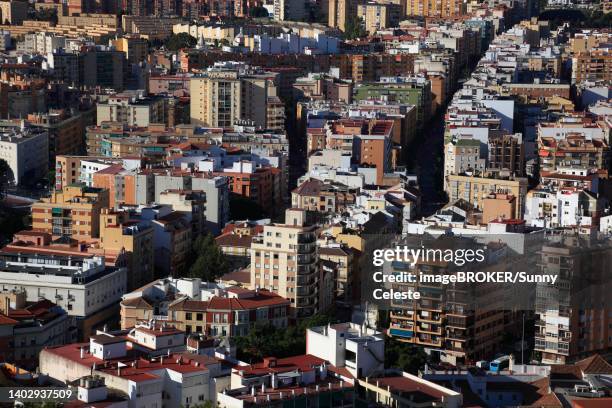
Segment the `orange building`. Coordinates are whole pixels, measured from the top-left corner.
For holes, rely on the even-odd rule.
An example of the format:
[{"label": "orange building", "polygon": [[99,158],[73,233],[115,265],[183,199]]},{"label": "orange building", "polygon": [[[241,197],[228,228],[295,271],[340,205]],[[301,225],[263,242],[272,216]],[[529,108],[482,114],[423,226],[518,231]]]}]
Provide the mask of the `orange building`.
[{"label": "orange building", "polygon": [[497,219],[509,219],[514,216],[516,209],[516,196],[509,194],[493,193],[483,199],[483,214],[482,219],[483,223],[487,223]]},{"label": "orange building", "polygon": [[274,212],[275,208],[282,203],[281,182],[282,170],[272,167],[257,167],[251,162],[241,162],[234,163],[233,168],[214,174],[220,176],[224,176],[228,178],[229,186],[229,191],[233,193],[249,199],[255,202],[264,210]]},{"label": "orange building", "polygon": [[88,240],[99,236],[99,218],[102,209],[109,207],[109,195],[108,190],[97,188],[88,187],[83,184],[71,184],[62,189],[53,191],[50,197],[40,199],[42,201],[32,204],[32,229],[41,232],[46,232],[55,236],[70,236],[76,239]]},{"label": "orange building", "polygon": [[357,120],[343,119],[332,123],[331,128],[332,134],[327,139],[327,147],[333,149],[344,150],[353,154],[358,151],[359,157],[354,157],[362,166],[369,167],[376,167],[376,184],[383,185],[384,175],[392,170],[392,150],[393,120]]}]

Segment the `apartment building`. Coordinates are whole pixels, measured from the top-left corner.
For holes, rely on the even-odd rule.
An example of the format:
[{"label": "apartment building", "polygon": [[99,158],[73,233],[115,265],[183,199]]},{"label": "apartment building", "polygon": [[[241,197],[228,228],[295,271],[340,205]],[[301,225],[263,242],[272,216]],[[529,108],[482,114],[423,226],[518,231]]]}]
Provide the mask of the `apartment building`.
[{"label": "apartment building", "polygon": [[96,108],[97,110],[97,125],[99,126],[104,122],[116,122],[135,127],[147,127],[152,124],[166,123],[164,103],[164,99],[159,96],[146,96],[132,93],[122,93],[110,96],[107,101],[98,103]]},{"label": "apartment building", "polygon": [[518,133],[514,134],[496,133],[489,134],[488,143],[488,153],[487,170],[493,174],[507,174],[521,176],[525,176],[525,158],[524,145],[522,139],[522,134]]},{"label": "apartment building", "polygon": [[541,247],[539,269],[540,273],[558,274],[558,280],[554,285],[538,283],[536,289],[535,312],[537,316],[535,338],[535,350],[541,353],[541,362],[549,364],[568,364],[586,356],[609,349],[612,345],[610,332],[611,322],[609,303],[610,282],[609,277],[609,266],[612,259],[612,250],[606,241],[599,242],[578,236],[563,237],[558,243],[547,242]]},{"label": "apartment building", "polygon": [[448,408],[458,408],[464,405],[464,399],[461,393],[424,379],[418,376],[403,372],[398,372],[392,370],[364,379],[357,381],[360,391],[359,395],[362,396],[358,403],[367,403],[388,406],[398,406],[414,408],[421,404],[418,400],[428,400],[427,404],[437,405],[439,404]]},{"label": "apartment building", "polygon": [[215,172],[213,174],[227,178],[229,191],[241,196],[249,199],[258,204],[264,211],[273,213],[275,209],[282,204],[283,200],[281,185],[282,170],[269,166],[258,166],[254,163],[249,161],[239,161],[233,163],[232,167],[223,169],[223,172]]},{"label": "apartment building", "polygon": [[324,326],[319,326],[307,329],[306,334],[306,353],[324,360],[335,367],[347,369],[353,379],[367,377],[384,369],[384,361],[385,339],[383,333],[367,326],[353,323],[340,323]]},{"label": "apartment building", "polygon": [[105,256],[111,259],[121,258],[122,264],[126,266],[129,272],[128,276],[127,289],[132,289],[145,284],[154,278],[154,229],[145,223],[132,220],[129,213],[125,211],[115,211],[111,209],[103,208],[100,215],[100,235],[99,244]]},{"label": "apartment building", "polygon": [[85,153],[85,146],[83,136],[86,119],[86,115],[76,111],[55,110],[51,110],[46,113],[37,113],[28,115],[27,120],[32,127],[39,128],[47,132],[49,141],[49,163],[53,163],[57,155],[72,155]]},{"label": "apartment building", "polygon": [[127,60],[129,64],[137,64],[146,60],[148,52],[148,43],[146,39],[136,35],[126,35],[123,37],[112,40],[112,44],[118,52],[119,51],[124,52]]},{"label": "apartment building", "polygon": [[[439,354],[441,359],[454,365],[473,363],[481,359],[489,358],[500,349],[505,328],[505,313],[503,303],[506,295],[504,286],[496,283],[482,283],[477,285],[459,284],[444,285],[440,283],[420,281],[420,274],[441,275],[453,273],[454,264],[436,259],[417,260],[413,267],[410,262],[394,262],[383,269],[384,274],[400,274],[408,272],[415,274],[417,282],[392,284],[393,289],[397,291],[417,290],[421,296],[419,300],[391,300],[389,306],[390,325],[387,333],[399,341],[419,345]],[[447,248],[457,248],[467,244],[466,248],[476,248],[467,241],[450,238],[426,244],[426,248],[442,249]],[[487,270],[487,266],[478,265],[479,270]],[[494,268],[505,267],[495,264]],[[466,264],[463,268],[471,268]]]},{"label": "apartment building", "polygon": [[258,287],[268,289],[291,301],[291,318],[300,318],[312,315],[318,311],[319,281],[319,270],[315,231],[315,226],[306,226],[305,219],[305,212],[301,210],[287,210],[285,224],[274,224],[264,226],[262,234],[253,238],[251,246],[251,275],[250,284],[252,288]]},{"label": "apartment building", "polygon": [[203,191],[185,190],[167,190],[160,193],[159,204],[164,205],[169,205],[174,211],[182,214],[192,227],[192,238],[206,233],[206,196]]},{"label": "apartment building", "polygon": [[[527,193],[525,214],[524,218],[527,223],[531,225],[546,228],[556,228],[597,227],[599,223],[599,219],[604,213],[605,204],[603,198],[583,187],[565,186],[557,186],[547,183],[534,188]],[[571,180],[585,177],[570,175]]]},{"label": "apartment building", "polygon": [[353,0],[329,0],[328,5],[328,27],[336,28],[344,32],[347,27],[347,22],[354,17],[357,11],[357,1]]},{"label": "apartment building", "polygon": [[32,229],[41,232],[46,232],[55,236],[70,236],[77,239],[86,240],[99,237],[100,228],[100,216],[102,209],[109,207],[109,198],[107,190],[85,186],[79,183],[66,186],[63,190],[54,190],[49,197],[42,198],[41,201],[32,205]]},{"label": "apartment building", "polygon": [[140,221],[149,226],[153,229],[154,254],[155,272],[157,276],[166,276],[179,274],[184,272],[189,266],[187,262],[192,246],[192,227],[185,215],[180,212],[172,210],[172,207],[165,205],[151,205],[139,207],[130,215],[134,219]]},{"label": "apartment building", "polygon": [[127,269],[105,265],[105,258],[100,256],[51,254],[34,251],[25,253],[18,247],[11,247],[0,250],[0,286],[6,291],[25,291],[27,302],[37,302],[42,299],[47,299],[53,302],[73,318],[81,338],[87,338],[95,329],[116,318],[118,303],[127,288]]},{"label": "apartment building", "polygon": [[76,332],[71,326],[71,318],[57,305],[46,299],[28,302],[26,292],[21,289],[0,291],[0,342],[3,346],[0,354],[4,362],[12,362],[21,367],[34,368],[38,365],[38,356],[44,347],[62,345],[76,340]]},{"label": "apartment building", "polygon": [[0,16],[2,23],[8,22],[9,25],[21,25],[26,18],[27,20],[28,8],[28,3],[24,1],[6,0],[0,2]]},{"label": "apartment building", "polygon": [[[75,343],[43,350],[40,356],[40,372],[59,382],[67,383],[92,376],[103,379],[108,386],[118,390],[129,398],[129,406],[161,407],[162,405],[173,408],[201,403],[208,400],[215,401],[214,378],[221,371],[219,360],[184,352],[184,333],[173,328],[163,326],[156,324],[138,326],[127,335],[101,332],[91,337],[88,343]],[[131,352],[127,350],[138,350],[140,354]],[[167,344],[176,345],[172,348]]]},{"label": "apartment building", "polygon": [[273,14],[274,20],[279,21],[301,21],[306,17],[308,12],[306,8],[306,3],[302,0],[274,0],[273,5]]},{"label": "apartment building", "polygon": [[236,287],[226,289],[223,296],[214,296],[205,301],[190,300],[186,298],[177,300],[168,306],[168,318],[175,322],[176,327],[188,333],[201,333],[212,336],[230,337],[237,336],[246,336],[254,324],[265,325],[270,325],[280,329],[286,328],[288,324],[290,301],[272,292],[265,290],[249,290]]},{"label": "apartment building", "polygon": [[293,97],[297,100],[301,100],[305,99],[309,100],[338,101],[347,103],[351,103],[353,86],[350,82],[341,80],[325,74],[319,73],[309,73],[308,76],[297,78],[293,85]]},{"label": "apartment building", "polygon": [[386,173],[390,173],[393,169],[392,158],[392,138],[394,122],[390,120],[364,119],[341,119],[336,121],[330,122],[326,125],[326,144],[327,148],[338,150],[351,154],[355,162],[359,163],[360,167],[369,168],[375,173],[375,184],[384,185],[383,181]]},{"label": "apartment building", "polygon": [[444,173],[445,179],[448,175],[465,173],[467,171],[485,171],[486,160],[481,151],[482,146],[480,141],[476,139],[466,137],[464,138],[456,138],[447,143],[445,147],[444,160]]},{"label": "apartment building", "polygon": [[348,206],[355,204],[357,193],[357,189],[352,189],[340,184],[328,183],[315,179],[310,179],[301,183],[297,188],[292,191],[291,198],[292,207],[312,211],[324,213],[336,213],[341,212]]},{"label": "apartment building", "polygon": [[490,193],[499,193],[510,194],[516,197],[517,201],[515,213],[508,217],[522,219],[525,209],[525,202],[528,184],[526,178],[520,177],[494,178],[484,176],[471,173],[464,173],[460,174],[447,176],[445,190],[449,196],[449,201],[453,202],[461,198],[475,207],[475,208],[482,209],[484,199],[488,197]]},{"label": "apartment building", "polygon": [[450,18],[455,17],[460,17],[466,13],[465,3],[459,0],[445,0],[434,2],[423,0],[406,0],[406,6],[405,15],[409,16],[430,17]]},{"label": "apartment building", "polygon": [[355,251],[344,244],[329,243],[319,245],[319,258],[324,266],[330,267],[333,272],[334,291],[333,296],[336,301],[351,302],[358,296],[359,290],[358,273],[359,275],[358,255]]},{"label": "apartment building", "polygon": [[47,175],[49,159],[49,144],[48,133],[42,129],[34,128],[28,126],[22,121],[17,122],[13,121],[0,121],[0,159],[4,160],[10,169],[11,174],[7,174],[8,180],[12,181],[16,184],[28,184],[33,183]]},{"label": "apartment building", "polygon": [[612,56],[607,49],[601,48],[603,49],[592,49],[587,52],[577,54],[572,57],[572,76],[571,78],[572,84],[578,84],[585,81],[608,81],[612,80]]},{"label": "apartment building", "polygon": [[568,135],[563,139],[558,140],[551,137],[542,137],[538,139],[538,154],[540,167],[540,171],[545,172],[557,172],[563,167],[569,167],[582,168],[591,170],[608,169],[609,153],[609,146],[605,139],[594,139],[588,140],[584,135],[578,134],[574,135]]},{"label": "apartment building", "polygon": [[423,77],[383,77],[378,82],[358,84],[355,88],[354,95],[354,100],[359,101],[366,101],[371,99],[382,100],[388,103],[410,104],[416,106],[416,114],[417,128],[420,129],[427,123],[431,115],[432,103],[431,84],[429,80]]},{"label": "apartment building", "polygon": [[284,358],[266,357],[263,362],[233,368],[231,374],[230,389],[217,395],[217,401],[222,408],[234,408],[247,406],[252,407],[266,407],[272,404],[287,404],[291,405],[304,404],[308,406],[322,406],[328,404],[333,407],[344,408],[354,407],[355,401],[355,393],[354,384],[341,375],[336,375],[323,359],[308,354]]},{"label": "apartment building", "polygon": [[276,74],[254,71],[225,68],[214,68],[201,75],[190,78],[191,112],[190,116],[192,123],[212,127],[231,128],[240,121],[249,121],[257,127],[265,129],[277,122],[272,112],[278,112],[276,100],[277,92],[274,78]]},{"label": "apartment building", "polygon": [[124,53],[116,50],[102,48],[98,46],[82,51],[79,55],[79,83],[83,86],[90,88],[100,87],[105,88],[110,88],[116,91],[120,91],[124,89],[126,82],[127,72],[127,61]]},{"label": "apartment building", "polygon": [[383,2],[385,3],[373,2],[369,2],[357,5],[357,15],[365,24],[365,28],[368,33],[373,34],[380,30],[390,27],[397,27],[401,17],[404,13],[401,4],[390,2]]}]

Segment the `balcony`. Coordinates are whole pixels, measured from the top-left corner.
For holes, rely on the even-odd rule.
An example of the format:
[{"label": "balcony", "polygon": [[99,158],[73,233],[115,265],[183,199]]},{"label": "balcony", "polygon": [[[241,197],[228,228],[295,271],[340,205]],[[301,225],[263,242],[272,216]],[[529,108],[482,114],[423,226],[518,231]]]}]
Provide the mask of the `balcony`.
[{"label": "balcony", "polygon": [[[316,246],[313,244],[298,244],[297,247],[297,253],[300,254],[310,254],[314,253]],[[298,255],[298,261],[299,259],[300,255],[299,257]]]},{"label": "balcony", "polygon": [[419,344],[432,347],[440,347],[442,346],[442,342],[441,338],[424,334],[418,334],[416,338],[416,343]]},{"label": "balcony", "polygon": [[442,335],[442,330],[440,326],[431,326],[429,327],[418,324],[417,327],[417,333],[423,333],[437,335]]},{"label": "balcony", "polygon": [[413,320],[414,318],[414,312],[412,311],[401,311],[395,310],[397,311],[392,311],[390,314],[391,319],[398,319]]},{"label": "balcony", "polygon": [[391,326],[389,330],[389,335],[403,339],[410,339],[414,338],[415,334],[413,330],[408,328],[404,328],[395,326]]},{"label": "balcony", "polygon": [[417,321],[422,322],[437,323],[441,323],[442,316],[438,313],[429,313],[426,315],[423,314],[423,312],[418,312],[417,315]]}]

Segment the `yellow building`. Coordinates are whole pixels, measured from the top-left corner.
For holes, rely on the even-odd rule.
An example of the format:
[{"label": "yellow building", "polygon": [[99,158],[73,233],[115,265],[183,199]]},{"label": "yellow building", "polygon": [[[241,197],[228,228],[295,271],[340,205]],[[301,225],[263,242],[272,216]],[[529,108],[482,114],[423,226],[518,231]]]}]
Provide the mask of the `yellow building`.
[{"label": "yellow building", "polygon": [[369,2],[365,4],[359,4],[357,8],[357,16],[365,22],[365,28],[368,33],[373,34],[377,31],[383,29],[390,27],[396,27],[399,23],[402,12],[400,4],[376,2]]},{"label": "yellow building", "polygon": [[406,0],[406,15],[409,16],[434,17],[450,17],[459,16],[465,14],[465,3],[461,0],[443,0],[439,1],[421,0]]},{"label": "yellow building", "polygon": [[125,37],[119,38],[112,41],[112,45],[116,48],[117,51],[121,51],[125,53],[127,59],[130,64],[137,64],[147,59],[148,51],[148,41],[145,39],[137,35],[126,35]]},{"label": "yellow building", "polygon": [[70,236],[79,240],[89,240],[99,237],[99,222],[102,209],[109,207],[109,197],[108,190],[88,187],[82,184],[71,184],[60,190],[53,191],[50,197],[41,199],[41,201],[32,205],[32,227],[34,231],[46,232],[56,236]]},{"label": "yellow building", "polygon": [[190,81],[190,89],[191,101],[190,110],[192,123],[205,126],[231,128],[237,121],[244,120],[252,122],[255,126],[266,128],[277,125],[278,118],[274,117],[280,115],[284,118],[284,112],[278,111],[277,92],[273,73],[265,73],[261,72],[244,74],[232,69],[220,69],[207,72],[204,76],[193,77]]},{"label": "yellow building", "polygon": [[112,259],[123,256],[128,268],[128,288],[133,289],[151,281],[154,277],[154,265],[153,228],[142,223],[131,221],[128,212],[124,211],[119,212],[103,208],[100,217],[100,245],[106,257]]},{"label": "yellow building", "polygon": [[251,246],[251,287],[268,289],[291,301],[292,317],[299,318],[310,316],[318,311],[319,274],[315,227],[305,226],[303,219],[305,212],[301,210],[287,210],[286,224],[265,225],[262,235],[253,238]]},{"label": "yellow building", "polygon": [[457,175],[451,174],[446,177],[447,182],[445,187],[451,203],[461,199],[465,200],[477,208],[482,210],[486,198],[493,193],[499,193],[511,195],[517,198],[515,210],[515,214],[508,214],[508,217],[522,219],[523,215],[528,185],[528,178],[520,177],[498,178],[492,178],[474,175]]},{"label": "yellow building", "polygon": [[347,22],[352,18],[356,17],[357,9],[357,2],[354,0],[329,0],[328,19],[328,27],[336,28],[344,32],[346,29]]}]

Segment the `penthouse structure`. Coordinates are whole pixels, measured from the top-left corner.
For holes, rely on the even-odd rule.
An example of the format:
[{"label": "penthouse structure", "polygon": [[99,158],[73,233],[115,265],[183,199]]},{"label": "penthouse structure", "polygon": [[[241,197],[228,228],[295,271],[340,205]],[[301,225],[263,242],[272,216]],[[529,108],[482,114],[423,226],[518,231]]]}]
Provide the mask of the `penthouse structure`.
[{"label": "penthouse structure", "polygon": [[119,309],[117,305],[127,288],[127,268],[106,266],[104,257],[87,255],[83,256],[55,254],[46,254],[34,252],[23,252],[18,248],[6,248],[0,252],[0,284],[5,291],[25,291],[26,301],[35,302],[45,299],[53,302],[73,318],[81,337],[88,337],[96,327],[100,327],[113,318]]}]

